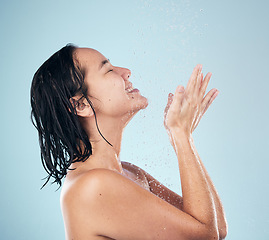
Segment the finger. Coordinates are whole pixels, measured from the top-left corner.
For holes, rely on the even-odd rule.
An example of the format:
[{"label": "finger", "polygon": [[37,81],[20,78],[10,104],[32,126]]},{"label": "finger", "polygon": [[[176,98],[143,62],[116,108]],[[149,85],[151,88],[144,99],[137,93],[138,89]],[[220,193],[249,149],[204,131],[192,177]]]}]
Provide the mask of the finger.
[{"label": "finger", "polygon": [[199,83],[201,87],[203,80],[203,73],[201,71],[201,74],[200,83]]},{"label": "finger", "polygon": [[200,88],[200,97],[203,98],[205,94],[209,81],[212,75],[212,74],[210,71],[205,77],[205,78],[202,82],[202,84]]},{"label": "finger", "polygon": [[202,66],[203,65],[197,64],[193,70],[193,71],[188,82],[186,87],[186,91],[188,92],[192,91],[195,85],[196,79],[197,81],[197,76]]},{"label": "finger", "polygon": [[209,90],[211,91],[207,94],[202,103],[202,115],[206,112],[209,107],[218,95],[219,93],[220,92],[216,89],[211,89],[213,90]]},{"label": "finger", "polygon": [[173,101],[173,97],[175,96],[171,93],[169,93],[168,97],[168,101],[166,107],[164,111],[164,123],[163,121],[165,128],[167,128],[166,123],[167,114],[171,104]]},{"label": "finger", "polygon": [[201,64],[197,64],[193,71],[189,80],[187,84],[186,91],[187,92],[192,92],[195,86],[197,81],[197,77],[199,73],[200,71],[201,73],[202,66]]},{"label": "finger", "polygon": [[165,118],[167,113],[167,112],[170,107],[171,104],[173,100],[174,95],[171,93],[169,93],[168,97],[168,101],[165,109],[164,112]]},{"label": "finger", "polygon": [[178,85],[178,87],[177,87],[174,95],[173,100],[171,104],[171,107],[178,107],[180,106],[182,102],[182,98],[185,92],[185,90],[183,86],[182,85]]},{"label": "finger", "polygon": [[200,96],[199,91],[200,93],[200,89],[202,82],[203,78],[203,74],[200,70],[197,76],[196,85],[194,87],[194,95],[199,97]]},{"label": "finger", "polygon": [[[214,91],[213,92],[213,94],[207,103],[208,104],[203,103],[206,104],[202,106],[202,110],[200,115],[196,120],[192,131],[194,131],[194,130],[197,126],[203,116],[209,107],[215,99],[219,93],[218,89],[217,91],[214,92]],[[216,90],[217,89],[212,89],[212,90]]]}]

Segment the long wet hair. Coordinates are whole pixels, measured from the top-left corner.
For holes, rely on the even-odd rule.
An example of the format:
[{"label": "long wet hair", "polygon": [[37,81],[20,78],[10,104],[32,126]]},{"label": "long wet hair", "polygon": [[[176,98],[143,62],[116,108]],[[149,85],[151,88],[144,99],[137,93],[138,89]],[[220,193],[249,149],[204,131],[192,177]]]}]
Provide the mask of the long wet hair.
[{"label": "long wet hair", "polygon": [[76,107],[78,103],[71,103],[70,99],[78,94],[87,100],[94,112],[97,128],[102,137],[107,141],[103,136],[100,131],[97,124],[96,115],[92,104],[87,95],[87,87],[84,82],[85,71],[80,68],[78,63],[75,58],[76,46],[69,44],[57,52],[44,62],[34,75],[31,87],[31,119],[38,132],[42,163],[48,175],[42,188],[47,184],[51,177],[54,178],[53,183],[58,183],[60,188],[62,179],[66,176],[67,171],[72,163],[76,162],[85,161],[92,153],[92,147],[88,136],[82,127],[77,116]]}]

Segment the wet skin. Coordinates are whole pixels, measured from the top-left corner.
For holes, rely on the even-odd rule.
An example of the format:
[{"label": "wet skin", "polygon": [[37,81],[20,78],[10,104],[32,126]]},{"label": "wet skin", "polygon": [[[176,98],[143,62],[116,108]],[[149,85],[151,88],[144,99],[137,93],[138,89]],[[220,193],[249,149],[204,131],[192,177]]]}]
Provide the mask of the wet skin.
[{"label": "wet skin", "polygon": [[[197,126],[201,118],[218,94],[217,89],[212,89],[205,95],[206,88],[211,76],[210,73],[203,77],[201,65],[197,65],[192,74],[186,88],[179,86],[174,95],[170,93],[164,115],[164,124],[178,159],[183,197],[180,196],[167,188],[143,170],[129,163],[123,162],[119,158],[121,146],[122,135],[124,128],[136,113],[147,106],[147,99],[138,92],[130,92],[131,83],[129,80],[131,73],[129,69],[116,67],[109,63],[103,55],[92,49],[79,49],[76,53],[76,57],[79,63],[86,71],[86,83],[89,88],[89,96],[95,108],[100,129],[103,134],[113,146],[108,145],[100,136],[96,128],[94,116],[86,101],[84,107],[78,110],[78,116],[83,127],[88,134],[93,147],[93,153],[87,161],[72,164],[71,167],[77,169],[68,172],[61,194],[61,203],[66,233],[66,239],[76,239],[80,240],[93,239],[181,239],[222,239],[226,237],[227,226],[221,201],[211,180],[196,150],[192,137],[192,133]],[[73,96],[77,100],[82,96]]]}]

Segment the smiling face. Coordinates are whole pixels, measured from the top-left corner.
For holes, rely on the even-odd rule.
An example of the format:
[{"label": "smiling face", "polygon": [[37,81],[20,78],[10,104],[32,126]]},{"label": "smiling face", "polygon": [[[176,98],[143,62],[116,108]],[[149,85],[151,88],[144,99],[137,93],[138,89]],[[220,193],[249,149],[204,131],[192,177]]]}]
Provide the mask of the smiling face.
[{"label": "smiling face", "polygon": [[140,94],[139,90],[133,89],[132,84],[129,80],[132,72],[128,69],[114,66],[100,53],[94,49],[84,48],[79,48],[75,50],[75,55],[80,65],[85,72],[85,82],[88,87],[88,95],[94,106],[97,114],[100,114],[115,117],[121,117],[131,113],[131,115],[147,107],[148,103],[147,99]]}]

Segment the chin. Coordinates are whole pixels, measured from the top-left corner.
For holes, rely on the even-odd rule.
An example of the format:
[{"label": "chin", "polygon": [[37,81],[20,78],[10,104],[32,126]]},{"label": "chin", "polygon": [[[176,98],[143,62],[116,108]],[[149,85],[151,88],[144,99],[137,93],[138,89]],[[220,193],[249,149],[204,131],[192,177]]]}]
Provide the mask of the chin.
[{"label": "chin", "polygon": [[125,121],[125,126],[129,123],[132,118],[141,110],[146,108],[148,106],[148,102],[147,98],[143,97],[142,97],[139,102],[136,102],[135,106],[132,107],[131,110],[129,110],[125,116],[127,118],[123,118]]},{"label": "chin", "polygon": [[138,100],[135,106],[135,107],[137,110],[138,111],[142,109],[145,109],[148,105],[148,99],[145,97],[141,95],[140,99]]},{"label": "chin", "polygon": [[139,95],[134,96],[136,97],[131,97],[130,105],[126,108],[128,108],[127,112],[129,113],[127,114],[135,115],[139,110],[144,109],[148,106],[148,99],[145,97],[139,94]]},{"label": "chin", "polygon": [[148,105],[148,99],[144,97],[145,98],[144,103],[145,104],[143,104],[141,109],[145,109]]},{"label": "chin", "polygon": [[137,103],[133,103],[134,105],[128,110],[128,114],[133,115],[134,115],[141,110],[146,108],[148,106],[148,102],[147,98],[143,97],[140,99],[138,99],[140,100],[135,102]]}]

